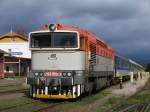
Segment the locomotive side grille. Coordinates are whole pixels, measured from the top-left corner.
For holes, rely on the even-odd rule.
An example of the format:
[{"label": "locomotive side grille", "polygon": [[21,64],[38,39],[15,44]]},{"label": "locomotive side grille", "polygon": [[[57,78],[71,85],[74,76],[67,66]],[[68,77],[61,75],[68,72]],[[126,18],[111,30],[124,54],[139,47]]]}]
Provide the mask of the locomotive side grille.
[{"label": "locomotive side grille", "polygon": [[96,65],[96,45],[91,43],[90,43],[90,53],[91,51],[90,60],[90,65]]}]

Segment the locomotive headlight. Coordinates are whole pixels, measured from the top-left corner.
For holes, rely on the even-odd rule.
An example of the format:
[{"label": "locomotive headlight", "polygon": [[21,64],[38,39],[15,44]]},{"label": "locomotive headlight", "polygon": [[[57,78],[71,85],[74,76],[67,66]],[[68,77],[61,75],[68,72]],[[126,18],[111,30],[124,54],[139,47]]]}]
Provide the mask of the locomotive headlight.
[{"label": "locomotive headlight", "polygon": [[54,90],[57,90],[57,87],[54,87]]},{"label": "locomotive headlight", "polygon": [[41,77],[44,76],[44,73],[41,72],[40,75]]},{"label": "locomotive headlight", "polygon": [[38,72],[37,73],[36,71],[35,76],[38,76]]},{"label": "locomotive headlight", "polygon": [[69,76],[73,75],[69,72],[67,74],[67,76],[71,77]]},{"label": "locomotive headlight", "polygon": [[70,72],[64,72],[63,75],[64,77],[68,76],[68,77],[72,76],[72,73]]},{"label": "locomotive headlight", "polygon": [[63,76],[67,76],[67,72],[66,74],[64,71]]},{"label": "locomotive headlight", "polygon": [[55,31],[56,29],[56,25],[54,24],[50,24],[49,27],[50,32],[51,31]]}]

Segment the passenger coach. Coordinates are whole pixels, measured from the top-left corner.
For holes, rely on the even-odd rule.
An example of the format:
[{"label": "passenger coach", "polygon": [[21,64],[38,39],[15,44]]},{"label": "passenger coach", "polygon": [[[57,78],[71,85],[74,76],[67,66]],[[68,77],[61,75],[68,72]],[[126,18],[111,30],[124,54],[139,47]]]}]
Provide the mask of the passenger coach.
[{"label": "passenger coach", "polygon": [[31,32],[29,35],[30,43],[30,48],[32,56],[32,70],[30,74],[27,78],[27,83],[30,84],[30,96],[37,98],[60,99],[71,99],[79,97],[86,92],[91,92],[94,90],[98,90],[103,87],[110,84],[113,78],[114,74],[114,51],[111,47],[98,37],[91,33],[85,30],[81,29],[77,27],[61,25],[62,24],[52,24],[48,25],[45,25],[44,29],[40,31]]},{"label": "passenger coach", "polygon": [[118,77],[122,77],[124,81],[127,80],[129,80],[131,73],[131,71],[136,79],[139,71],[140,73],[144,71],[144,67],[132,60],[128,58],[126,58],[122,56],[116,54],[115,57],[115,78],[116,80],[120,78]]}]

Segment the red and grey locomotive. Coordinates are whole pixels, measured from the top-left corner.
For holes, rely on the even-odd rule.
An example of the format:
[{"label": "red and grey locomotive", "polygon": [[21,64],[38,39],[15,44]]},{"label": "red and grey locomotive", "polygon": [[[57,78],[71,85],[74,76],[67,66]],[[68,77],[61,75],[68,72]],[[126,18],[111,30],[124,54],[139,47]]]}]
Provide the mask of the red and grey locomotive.
[{"label": "red and grey locomotive", "polygon": [[94,90],[98,90],[107,85],[111,83],[114,75],[114,50],[100,38],[89,32],[80,28],[71,26],[67,26],[60,24],[52,24],[48,25],[44,25],[46,26],[40,31],[31,32],[29,35],[31,55],[32,57],[31,59],[32,63],[31,67],[32,69],[30,74],[27,78],[27,82],[30,86],[30,95],[36,98],[59,99],[73,99],[79,97],[86,92],[91,92]]}]

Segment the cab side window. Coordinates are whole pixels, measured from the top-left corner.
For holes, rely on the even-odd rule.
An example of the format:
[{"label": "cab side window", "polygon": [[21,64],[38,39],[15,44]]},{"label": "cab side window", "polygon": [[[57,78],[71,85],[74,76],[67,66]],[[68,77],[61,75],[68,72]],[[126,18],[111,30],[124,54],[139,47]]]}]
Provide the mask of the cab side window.
[{"label": "cab side window", "polygon": [[80,39],[80,49],[85,49],[85,40],[82,36]]}]

